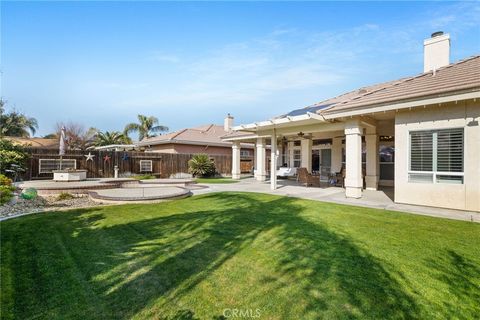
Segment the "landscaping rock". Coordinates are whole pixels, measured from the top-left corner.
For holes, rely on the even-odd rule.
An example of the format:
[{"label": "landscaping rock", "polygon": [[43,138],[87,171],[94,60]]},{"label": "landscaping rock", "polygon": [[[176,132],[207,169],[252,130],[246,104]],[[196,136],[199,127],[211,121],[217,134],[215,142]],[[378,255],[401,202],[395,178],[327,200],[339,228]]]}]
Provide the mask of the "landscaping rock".
[{"label": "landscaping rock", "polygon": [[57,200],[57,196],[40,197],[30,200],[23,199],[17,196],[15,197],[15,201],[11,201],[10,203],[0,206],[0,218],[7,217],[28,213],[34,213],[46,211],[53,211],[57,209],[66,209],[81,208],[99,206],[100,204],[91,200],[88,196],[84,195],[80,196],[75,196],[74,198],[65,200]]}]

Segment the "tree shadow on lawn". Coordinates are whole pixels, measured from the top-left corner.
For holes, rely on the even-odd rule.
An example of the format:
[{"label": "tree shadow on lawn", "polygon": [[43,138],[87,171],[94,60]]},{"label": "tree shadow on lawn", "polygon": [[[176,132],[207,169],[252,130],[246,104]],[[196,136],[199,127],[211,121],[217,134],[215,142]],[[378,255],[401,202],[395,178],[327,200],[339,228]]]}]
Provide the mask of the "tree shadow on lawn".
[{"label": "tree shadow on lawn", "polygon": [[435,260],[430,261],[429,265],[433,272],[435,278],[448,285],[448,291],[452,297],[447,301],[439,302],[440,308],[444,311],[442,316],[451,319],[455,318],[466,319],[472,319],[477,318],[480,314],[480,288],[479,284],[480,278],[480,267],[476,264],[465,257],[452,250],[445,250],[440,252],[439,257]]},{"label": "tree shadow on lawn", "polygon": [[[66,219],[63,242],[68,246],[76,268],[81,270],[96,300],[95,314],[89,314],[93,318],[102,318],[161,317],[162,304],[173,304],[264,232],[275,229],[276,240],[283,250],[278,256],[275,271],[301,285],[305,308],[296,318],[419,318],[420,311],[414,300],[377,260],[345,237],[329,230],[325,225],[309,221],[300,215],[302,208],[292,198],[263,198],[242,194],[217,193],[187,200],[215,204],[210,211],[186,210],[182,213],[150,219],[110,225],[102,225],[102,213],[93,209],[76,210],[76,213],[57,215],[55,219]],[[289,286],[284,282],[272,277],[265,280],[278,287]],[[217,313],[222,314],[223,306]]]}]

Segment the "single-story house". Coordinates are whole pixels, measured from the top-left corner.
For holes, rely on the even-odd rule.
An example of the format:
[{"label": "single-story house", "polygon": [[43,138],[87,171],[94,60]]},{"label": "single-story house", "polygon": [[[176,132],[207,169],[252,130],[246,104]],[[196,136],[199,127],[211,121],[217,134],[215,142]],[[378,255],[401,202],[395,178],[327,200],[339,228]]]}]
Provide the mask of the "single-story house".
[{"label": "single-story house", "polygon": [[28,137],[20,137],[4,136],[3,138],[7,140],[8,140],[14,144],[22,146],[26,148],[50,149],[54,150],[58,150],[59,146],[59,140],[57,139],[44,138]]},{"label": "single-story house", "polygon": [[[231,133],[234,119],[230,114],[224,119],[224,125],[209,124],[194,128],[188,128],[173,132],[144,139],[135,145],[149,152],[173,153],[184,154],[199,154],[201,153],[211,155],[231,155],[232,142],[222,141],[222,136]],[[254,144],[246,143],[242,145],[242,150],[240,154],[240,167],[241,172],[251,172],[254,165],[253,150]]]},{"label": "single-story house", "polygon": [[[233,159],[232,178],[239,178],[239,162],[242,143],[256,143],[257,163],[255,179],[266,180],[265,143],[271,143],[271,158],[278,160],[270,162],[271,172],[275,172],[280,166],[305,167],[309,172],[318,171],[321,179],[327,179],[331,174],[345,169],[345,197],[361,198],[364,188],[376,190],[380,186],[394,186],[394,202],[475,211],[480,211],[480,56],[475,56],[450,64],[450,35],[437,32],[424,41],[424,71],[418,75],[362,88],[268,120],[233,127],[234,131],[249,132],[225,135],[224,140],[233,143],[232,150]],[[272,175],[270,180],[271,188],[276,189],[276,175]]]}]

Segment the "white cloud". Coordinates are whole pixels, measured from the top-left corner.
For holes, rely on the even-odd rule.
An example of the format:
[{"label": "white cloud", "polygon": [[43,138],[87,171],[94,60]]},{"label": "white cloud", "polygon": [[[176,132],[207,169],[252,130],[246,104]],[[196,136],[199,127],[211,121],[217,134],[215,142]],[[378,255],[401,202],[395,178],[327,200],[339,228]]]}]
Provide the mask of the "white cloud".
[{"label": "white cloud", "polygon": [[[322,92],[326,87],[331,89],[326,94],[338,94],[345,90],[346,84],[355,83],[366,85],[374,81],[364,82],[365,75],[376,76],[377,80],[391,80],[392,73],[398,72],[398,77],[421,72],[422,40],[438,26],[450,29],[454,25],[458,25],[458,14],[467,8],[462,4],[451,9],[428,13],[428,19],[421,19],[414,22],[385,26],[371,21],[348,29],[314,33],[292,28],[274,30],[262,37],[254,38],[247,41],[227,44],[216,49],[189,59],[185,57],[176,65],[175,79],[160,75],[149,86],[134,96],[123,96],[121,104],[126,108],[137,107],[154,108],[182,106],[218,108],[230,106],[253,105],[283,96],[299,94],[308,90]],[[152,60],[175,63],[180,61],[179,57],[158,51],[152,54]],[[469,5],[471,13],[462,22],[462,27],[471,24],[478,16],[477,5]],[[402,73],[404,67],[419,71]],[[416,63],[419,68],[412,68]]]}]

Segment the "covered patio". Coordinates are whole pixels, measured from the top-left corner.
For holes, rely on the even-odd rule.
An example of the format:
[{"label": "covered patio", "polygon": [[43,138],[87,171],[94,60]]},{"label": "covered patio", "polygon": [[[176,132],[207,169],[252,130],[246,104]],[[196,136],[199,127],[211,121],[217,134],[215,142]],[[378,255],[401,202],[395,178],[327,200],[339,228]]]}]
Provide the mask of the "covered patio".
[{"label": "covered patio", "polygon": [[[393,190],[394,175],[394,112],[384,113],[367,116],[333,119],[328,119],[315,112],[327,106],[317,106],[295,110],[288,114],[271,120],[235,127],[234,132],[223,139],[232,142],[232,179],[240,179],[240,144],[246,142],[255,144],[254,179],[258,181],[266,181],[268,176],[271,190],[298,183],[279,179],[276,174],[271,174],[281,168],[293,168],[294,173],[298,168],[306,168],[311,178],[320,180],[318,186],[341,190],[347,198],[361,198],[366,189],[372,191],[378,190],[379,186],[388,187]],[[344,188],[336,188],[339,184],[331,180],[339,178],[343,180],[341,184]],[[318,192],[318,188],[313,188],[312,192]],[[268,155],[266,149],[271,149]],[[393,192],[391,197],[393,202]]]}]

